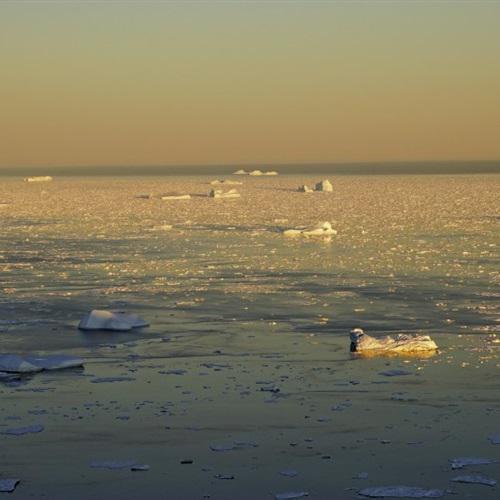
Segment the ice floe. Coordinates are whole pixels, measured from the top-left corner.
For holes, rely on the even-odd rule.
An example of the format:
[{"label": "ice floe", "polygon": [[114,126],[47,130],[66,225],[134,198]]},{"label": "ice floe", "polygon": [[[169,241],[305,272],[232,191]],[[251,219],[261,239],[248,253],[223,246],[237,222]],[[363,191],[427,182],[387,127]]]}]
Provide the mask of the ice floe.
[{"label": "ice floe", "polygon": [[21,357],[17,355],[9,354],[0,355],[0,372],[15,373],[33,373],[45,370],[57,370],[69,368],[79,367],[83,366],[84,362],[81,358],[72,356],[63,355],[31,356]]},{"label": "ice floe", "polygon": [[129,331],[135,328],[147,327],[149,324],[137,315],[132,313],[128,313],[124,311],[112,310],[92,310],[91,312],[85,315],[79,323],[78,328],[82,330],[100,330],[123,331]]},{"label": "ice floe", "polygon": [[481,475],[464,475],[462,476],[457,476],[451,479],[451,481],[460,483],[479,484],[489,486],[495,486],[497,483],[497,481],[493,479],[485,477]]},{"label": "ice floe", "polygon": [[444,491],[437,489],[426,489],[417,487],[403,486],[370,487],[359,491],[359,495],[372,498],[438,498],[444,496]]},{"label": "ice floe", "polygon": [[379,338],[375,338],[365,334],[361,328],[356,328],[350,331],[350,351],[358,353],[371,352],[376,352],[403,353],[425,351],[434,351],[439,348],[430,337],[425,335],[412,335],[400,334],[394,337],[387,336]]},{"label": "ice floe", "polygon": [[275,500],[288,500],[302,498],[309,496],[309,492],[305,491],[297,491],[293,492],[289,492],[275,493],[274,496]]},{"label": "ice floe", "polygon": [[487,465],[497,463],[497,461],[492,459],[479,457],[461,457],[459,458],[450,459],[451,468],[454,470],[463,468],[468,466]]},{"label": "ice floe", "polygon": [[295,237],[299,236],[306,237],[319,237],[332,236],[337,234],[337,230],[333,229],[330,222],[321,222],[314,226],[298,229],[288,229],[283,231],[283,235],[289,237]]},{"label": "ice floe", "polygon": [[217,189],[213,189],[209,192],[208,196],[211,198],[238,198],[241,196],[239,192],[235,189],[230,189],[229,191],[225,192],[221,190]]},{"label": "ice floe", "polygon": [[24,181],[27,182],[49,182],[53,180],[54,179],[50,176],[34,176],[30,177],[24,178]]},{"label": "ice floe", "polygon": [[44,430],[44,426],[40,424],[36,424],[29,426],[21,427],[5,429],[6,430],[0,430],[0,434],[8,435],[17,436],[28,434],[40,433]]},{"label": "ice floe", "polygon": [[168,194],[161,195],[161,200],[167,200],[165,201],[172,200],[186,200],[191,199],[191,195],[189,194],[175,193],[166,193]]},{"label": "ice floe", "polygon": [[20,482],[20,480],[18,479],[0,479],[0,492],[5,492],[9,493],[14,491],[17,486]]},{"label": "ice floe", "polygon": [[143,467],[149,467],[144,464],[142,464],[135,460],[121,460],[123,461],[115,460],[104,460],[100,461],[94,461],[90,463],[90,468],[98,468],[114,470],[124,469],[137,470],[148,470]]},{"label": "ice floe", "polygon": [[491,443],[496,445],[500,444],[500,434],[496,434],[498,435],[493,435],[488,438],[489,439]]}]

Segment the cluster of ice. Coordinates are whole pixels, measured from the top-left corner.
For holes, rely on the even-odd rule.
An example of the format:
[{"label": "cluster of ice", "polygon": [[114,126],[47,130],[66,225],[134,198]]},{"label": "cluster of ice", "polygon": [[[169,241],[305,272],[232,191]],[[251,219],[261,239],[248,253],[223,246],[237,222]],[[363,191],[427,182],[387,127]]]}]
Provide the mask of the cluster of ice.
[{"label": "cluster of ice", "polygon": [[274,176],[278,175],[278,172],[274,171],[262,171],[258,169],[254,170],[248,172],[242,169],[233,172],[233,175],[239,175],[260,176]]},{"label": "cluster of ice", "polygon": [[30,177],[24,178],[25,183],[26,182],[48,182],[53,180],[54,179],[50,176],[32,176],[34,177]]},{"label": "cluster of ice", "polygon": [[309,186],[304,184],[304,185],[299,186],[298,191],[300,192],[311,193],[315,191],[320,192],[331,192],[333,191],[333,187],[329,180],[323,180],[317,183],[316,182],[314,189],[310,188]]},{"label": "cluster of ice", "polygon": [[225,192],[221,190],[217,189],[213,189],[209,192],[208,196],[211,198],[238,198],[241,196],[239,192],[235,189],[230,189],[229,191]]},{"label": "cluster of ice", "polygon": [[350,331],[350,351],[360,353],[367,352],[379,352],[402,353],[425,351],[434,351],[438,349],[437,345],[429,336],[423,335],[410,335],[400,334],[394,337],[387,336],[380,338],[375,338],[365,334],[361,328],[356,328]]},{"label": "cluster of ice", "polygon": [[33,373],[45,370],[55,370],[78,367],[82,367],[84,363],[81,358],[65,355],[31,356],[21,357],[17,355],[9,354],[0,355],[0,373]]},{"label": "cluster of ice", "polygon": [[189,194],[175,193],[168,193],[161,195],[161,200],[184,200],[191,199],[191,195]]},{"label": "cluster of ice", "polygon": [[314,226],[306,228],[296,229],[288,229],[283,231],[283,236],[294,237],[300,236],[305,237],[319,237],[332,236],[337,234],[337,230],[333,229],[330,222],[322,222]]},{"label": "cluster of ice", "polygon": [[123,331],[129,331],[135,328],[147,327],[149,324],[137,315],[123,311],[93,310],[90,313],[86,314],[80,322],[78,328],[82,330],[100,330]]},{"label": "cluster of ice", "polygon": [[438,498],[444,496],[444,491],[437,489],[426,489],[417,487],[403,486],[396,486],[372,487],[359,491],[359,495],[372,498]]}]

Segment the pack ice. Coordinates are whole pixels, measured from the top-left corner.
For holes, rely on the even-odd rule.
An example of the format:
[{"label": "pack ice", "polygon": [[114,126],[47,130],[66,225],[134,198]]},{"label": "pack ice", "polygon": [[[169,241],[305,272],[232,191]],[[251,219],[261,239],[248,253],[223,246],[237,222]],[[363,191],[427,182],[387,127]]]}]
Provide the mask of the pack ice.
[{"label": "pack ice", "polygon": [[288,229],[283,231],[283,236],[294,237],[298,236],[309,237],[319,237],[337,235],[337,230],[333,229],[330,222],[321,222],[316,225],[307,228],[299,229]]},{"label": "pack ice", "polygon": [[375,338],[365,334],[361,328],[356,328],[350,331],[350,351],[359,353],[368,352],[380,352],[403,353],[438,350],[438,346],[429,336],[423,335],[412,335],[400,334],[395,337],[387,336],[380,338]]},{"label": "pack ice", "polygon": [[56,370],[68,368],[81,367],[84,363],[82,359],[77,357],[64,355],[52,355],[39,357],[35,356],[19,357],[21,356],[10,354],[0,355],[0,372],[15,373],[32,373],[44,370]]}]

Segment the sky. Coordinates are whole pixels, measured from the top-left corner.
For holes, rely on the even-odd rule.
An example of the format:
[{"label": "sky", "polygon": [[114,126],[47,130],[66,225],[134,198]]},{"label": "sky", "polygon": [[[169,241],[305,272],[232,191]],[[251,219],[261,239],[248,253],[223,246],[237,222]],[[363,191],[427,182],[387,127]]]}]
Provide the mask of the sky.
[{"label": "sky", "polygon": [[0,11],[0,167],[104,165],[259,164],[339,162],[455,160],[500,160],[500,1],[426,1],[291,1],[155,1],[1,0]]}]

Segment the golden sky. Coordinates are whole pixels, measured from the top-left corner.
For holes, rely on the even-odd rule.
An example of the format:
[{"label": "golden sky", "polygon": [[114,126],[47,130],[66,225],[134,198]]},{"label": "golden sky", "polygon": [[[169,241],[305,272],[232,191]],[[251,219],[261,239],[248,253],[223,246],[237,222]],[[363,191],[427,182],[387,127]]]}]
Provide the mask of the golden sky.
[{"label": "golden sky", "polygon": [[37,1],[1,0],[0,5],[0,166],[222,164],[421,160],[500,159],[500,2],[494,1],[250,1]]}]

